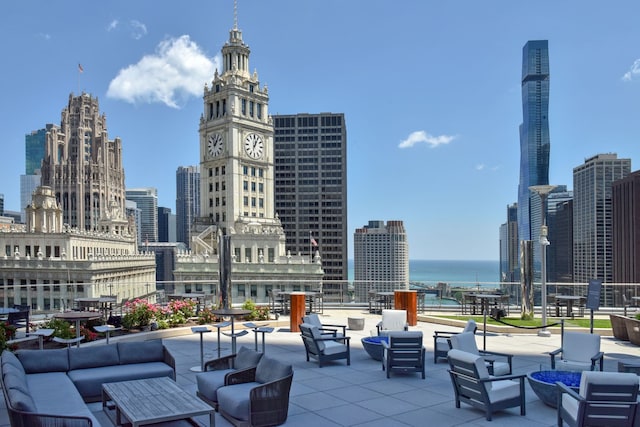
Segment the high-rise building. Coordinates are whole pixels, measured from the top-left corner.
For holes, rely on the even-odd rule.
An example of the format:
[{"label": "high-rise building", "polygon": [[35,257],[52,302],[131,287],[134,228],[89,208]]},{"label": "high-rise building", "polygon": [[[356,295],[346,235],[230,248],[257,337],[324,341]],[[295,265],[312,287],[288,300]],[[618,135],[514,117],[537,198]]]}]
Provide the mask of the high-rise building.
[{"label": "high-rise building", "polygon": [[325,290],[333,286],[340,288],[341,282],[348,280],[347,250],[348,246],[347,215],[347,155],[346,126],[344,114],[323,113],[317,114],[274,115],[275,145],[275,207],[284,228],[287,240],[287,246],[292,252],[309,254],[318,249],[322,257],[322,265],[325,273],[323,284]]},{"label": "high-rise building", "polygon": [[174,274],[177,281],[185,280],[192,283],[176,283],[176,292],[186,292],[193,289],[209,293],[216,292],[216,283],[210,279],[226,271],[220,271],[218,242],[223,241],[230,247],[232,262],[228,274],[234,279],[228,301],[239,302],[250,299],[256,302],[267,302],[270,289],[277,287],[287,290],[309,290],[321,288],[323,273],[320,253],[316,252],[311,263],[308,256],[291,255],[286,249],[286,238],[280,219],[276,216],[274,194],[274,169],[273,120],[268,113],[269,94],[266,85],[261,86],[257,71],[250,72],[249,60],[250,48],[243,42],[242,31],[237,28],[237,15],[228,40],[222,48],[222,72],[216,70],[212,80],[204,89],[204,109],[199,121],[200,145],[200,216],[192,226],[190,244],[191,254],[178,257]]},{"label": "high-rise building", "polygon": [[69,95],[68,105],[62,111],[60,126],[51,125],[46,133],[45,155],[42,165],[42,184],[52,189],[63,210],[64,224],[84,230],[97,230],[99,221],[105,213],[109,211],[111,202],[115,200],[121,212],[125,211],[124,170],[122,166],[122,144],[119,138],[112,140],[108,138],[106,116],[100,113],[98,100],[85,92],[78,96]]},{"label": "high-rise building", "polygon": [[185,167],[179,166],[176,172],[176,223],[177,241],[185,243],[189,247],[190,229],[195,219],[200,216],[200,172],[198,166],[189,166]]},{"label": "high-rise building", "polygon": [[158,242],[158,203],[157,188],[147,187],[144,188],[136,188],[126,189],[126,199],[135,202],[140,212],[140,225],[138,245],[141,246],[148,242]]},{"label": "high-rise building", "polygon": [[0,194],[0,216],[4,215],[4,194]]},{"label": "high-rise building", "polygon": [[354,277],[356,300],[360,302],[367,301],[369,291],[393,291],[397,289],[409,289],[409,254],[407,236],[404,225],[402,221],[387,221],[386,226],[384,221],[373,220],[363,227],[356,229],[354,235]]},{"label": "high-rise building", "polygon": [[586,283],[593,279],[599,280],[605,283],[611,283],[613,279],[612,202],[612,183],[629,175],[631,167],[631,159],[618,159],[615,153],[599,154],[585,160],[584,164],[573,169],[574,204],[573,209],[573,263],[574,281],[580,283]]},{"label": "high-rise building", "polygon": [[21,222],[26,222],[25,209],[32,199],[32,195],[36,188],[41,185],[41,163],[45,156],[46,134],[54,125],[48,123],[45,128],[33,131],[29,134],[25,135],[25,174],[20,176],[20,200]]},{"label": "high-rise building", "polygon": [[[612,183],[612,205],[613,281],[617,283],[640,283],[640,171],[636,171],[623,178]],[[615,301],[617,305],[622,301]],[[627,293],[627,297],[632,296]]]},{"label": "high-rise building", "polygon": [[504,282],[515,282],[519,281],[519,245],[517,225],[517,203],[507,206],[507,221],[500,226],[500,280]]},{"label": "high-rise building", "polygon": [[158,242],[170,242],[169,238],[169,234],[171,215],[171,209],[164,207],[158,207]]},{"label": "high-rise building", "polygon": [[[542,220],[540,198],[529,190],[529,186],[549,184],[549,165],[550,143],[548,118],[549,100],[549,64],[548,41],[544,40],[527,41],[523,49],[522,86],[523,121],[520,127],[520,174],[518,192],[518,240],[532,240],[537,243],[539,239]],[[534,270],[539,276],[540,266],[540,244],[534,244]]]},{"label": "high-rise building", "polygon": [[559,185],[548,195],[547,202],[547,211],[548,241],[551,243],[547,247],[547,280],[549,283],[556,282],[563,282],[567,283],[573,281],[572,252],[573,238],[572,225],[573,203],[573,192],[566,189],[566,185]]}]

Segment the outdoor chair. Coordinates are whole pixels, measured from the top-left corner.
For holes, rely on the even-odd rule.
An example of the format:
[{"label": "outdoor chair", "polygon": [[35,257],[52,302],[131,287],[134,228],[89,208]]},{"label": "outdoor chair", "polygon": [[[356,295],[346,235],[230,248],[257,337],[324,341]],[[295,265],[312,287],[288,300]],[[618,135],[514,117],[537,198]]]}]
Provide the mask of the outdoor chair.
[{"label": "outdoor chair", "polygon": [[451,349],[451,345],[449,341],[452,336],[461,333],[470,332],[475,334],[477,329],[477,324],[473,319],[469,319],[461,332],[443,331],[435,331],[433,336],[434,340],[434,363],[437,363],[437,358],[442,358],[446,359],[448,351]]},{"label": "outdoor chair", "polygon": [[[313,314],[306,315],[302,317],[302,322],[307,324],[316,325],[323,335],[342,336],[346,336],[346,325],[330,324],[323,324],[319,317],[317,313],[311,313]],[[338,328],[341,328],[342,332],[338,334]]]},{"label": "outdoor chair", "polygon": [[286,420],[288,415],[289,397],[293,374],[293,369],[291,365],[285,364],[263,355],[256,367],[236,371],[227,375],[225,379],[225,386],[219,388],[217,392],[219,413],[235,426],[273,426],[283,424]]},{"label": "outdoor chair", "polygon": [[494,412],[508,408],[520,406],[520,415],[526,415],[525,400],[525,387],[524,380],[527,375],[512,375],[501,377],[491,377],[482,356],[459,350],[453,349],[447,354],[450,367],[449,372],[454,390],[456,408],[460,408],[462,402],[485,411],[487,421],[491,421]]},{"label": "outdoor chair", "polygon": [[305,347],[307,362],[311,357],[318,360],[320,369],[326,361],[345,359],[350,366],[350,347],[349,343],[350,337],[342,336],[343,337],[323,336],[320,330],[314,325],[304,323],[299,326]]},{"label": "outdoor chair", "polygon": [[376,325],[378,335],[386,335],[390,331],[408,331],[407,314],[406,310],[383,309],[382,312],[382,318],[380,322]]},{"label": "outdoor chair", "polygon": [[196,374],[197,390],[196,395],[217,410],[218,404],[217,392],[219,388],[225,385],[225,380],[228,375],[238,370],[242,370],[255,367],[261,359],[263,354],[259,352],[249,349],[243,346],[239,349],[238,353],[208,361],[204,365],[204,372]]},{"label": "outdoor chair", "polygon": [[29,334],[29,317],[30,311],[27,307],[27,309],[20,309],[16,312],[11,312],[7,314],[7,323],[15,327],[16,329],[23,328],[25,329],[25,334]]},{"label": "outdoor chair", "polygon": [[[450,337],[451,348],[467,352],[484,357],[487,368],[490,374],[495,376],[512,375],[512,361],[513,355],[509,354],[479,350],[477,346],[474,333],[469,332],[464,332]],[[495,360],[498,358],[506,358],[507,362]]]},{"label": "outdoor chair", "polygon": [[386,371],[387,379],[392,371],[407,372],[417,372],[421,373],[422,379],[425,379],[425,349],[423,346],[423,335],[421,331],[393,331],[388,333],[388,341],[382,341],[383,349],[382,369]]},{"label": "outdoor chair", "polygon": [[634,426],[638,402],[637,402],[639,383],[637,375],[632,373],[602,372],[583,371],[581,375],[580,387],[578,393],[561,383],[557,383],[558,392],[557,409],[557,420],[560,427],[566,422],[570,427],[595,426],[609,426],[613,427]]},{"label": "outdoor chair", "polygon": [[[599,370],[603,371],[603,365],[604,353],[600,351],[600,336],[596,334],[583,333],[579,332],[567,332],[562,335],[562,347],[549,353],[551,360],[551,369],[572,371],[596,370],[596,365],[599,361]],[[556,361],[556,356],[560,354],[560,359]]]}]

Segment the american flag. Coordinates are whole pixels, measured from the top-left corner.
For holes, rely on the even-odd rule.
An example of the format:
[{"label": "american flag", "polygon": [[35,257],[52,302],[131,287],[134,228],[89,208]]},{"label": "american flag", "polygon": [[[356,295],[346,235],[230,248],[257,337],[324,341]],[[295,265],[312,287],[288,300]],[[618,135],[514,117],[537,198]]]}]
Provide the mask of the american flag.
[{"label": "american flag", "polygon": [[82,66],[79,62],[78,66],[78,70],[80,73],[84,73],[82,72],[84,71]]},{"label": "american flag", "polygon": [[314,238],[311,238],[311,244],[314,246],[318,246],[318,244]]}]

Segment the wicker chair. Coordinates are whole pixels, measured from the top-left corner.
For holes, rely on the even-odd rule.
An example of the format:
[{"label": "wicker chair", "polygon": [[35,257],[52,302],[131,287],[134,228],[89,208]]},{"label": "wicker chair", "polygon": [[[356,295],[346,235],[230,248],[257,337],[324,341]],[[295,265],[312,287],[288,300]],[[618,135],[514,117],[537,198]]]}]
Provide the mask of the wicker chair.
[{"label": "wicker chair", "polygon": [[447,354],[450,367],[448,371],[454,388],[456,409],[461,407],[461,401],[484,411],[487,421],[491,421],[493,413],[499,410],[519,406],[521,415],[526,415],[525,398],[525,390],[524,379],[527,375],[512,375],[500,377],[490,376],[482,356],[459,350],[453,349]]},{"label": "wicker chair", "polygon": [[196,374],[197,390],[196,394],[199,397],[217,410],[218,406],[217,392],[220,387],[224,386],[228,375],[238,370],[242,370],[257,366],[262,357],[263,353],[252,350],[242,346],[237,353],[209,361],[204,364],[204,372]]},{"label": "wicker chair", "polygon": [[305,346],[307,362],[311,357],[317,359],[320,368],[327,361],[343,359],[347,359],[347,365],[350,365],[350,348],[349,343],[350,337],[328,336],[323,336],[317,326],[304,323],[300,325],[301,336]]},{"label": "wicker chair", "polygon": [[564,421],[572,427],[591,425],[616,427],[633,426],[638,404],[637,400],[639,383],[637,375],[632,373],[602,372],[582,371],[579,394],[562,383],[557,383],[558,391],[558,403],[557,408],[558,426],[562,426]]},{"label": "wicker chair", "polygon": [[437,363],[437,358],[442,358],[446,359],[448,351],[451,349],[450,340],[451,336],[461,333],[470,332],[475,334],[477,329],[477,324],[473,319],[469,319],[466,324],[464,328],[461,332],[443,331],[435,331],[433,336],[434,340],[434,363]]},{"label": "wicker chair", "polygon": [[293,374],[293,369],[291,365],[287,365],[264,355],[256,367],[229,373],[225,380],[225,385],[217,390],[218,403],[218,412],[235,426],[272,426],[279,425],[285,422],[288,415],[289,397]]}]

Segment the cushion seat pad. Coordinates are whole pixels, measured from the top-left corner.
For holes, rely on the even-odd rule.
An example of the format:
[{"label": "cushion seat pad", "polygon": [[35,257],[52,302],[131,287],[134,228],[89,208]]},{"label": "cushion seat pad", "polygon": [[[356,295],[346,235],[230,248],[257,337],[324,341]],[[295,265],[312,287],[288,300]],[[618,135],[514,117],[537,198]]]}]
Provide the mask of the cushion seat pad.
[{"label": "cushion seat pad", "polygon": [[250,397],[250,390],[255,387],[262,385],[257,382],[249,382],[222,387],[217,392],[219,406],[225,412],[233,417],[244,421],[248,421]]},{"label": "cushion seat pad", "polygon": [[225,375],[231,372],[235,372],[234,368],[233,369],[218,370],[203,372],[196,375],[197,387],[199,392],[208,399],[214,402],[218,402],[217,393],[218,389],[225,385]]}]

